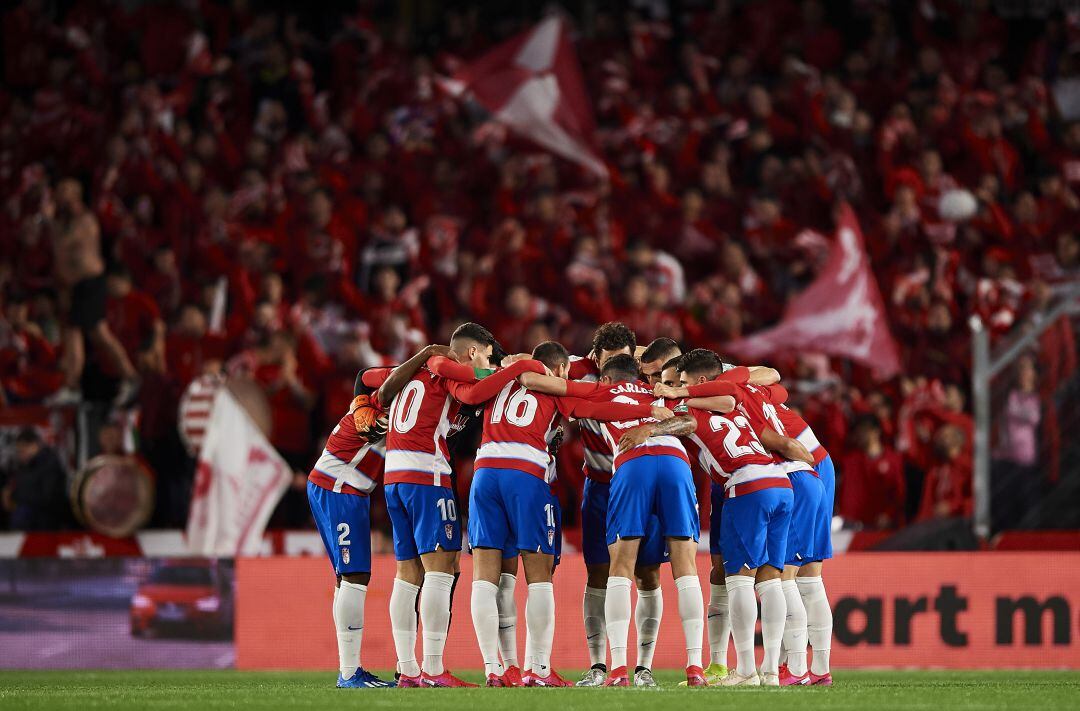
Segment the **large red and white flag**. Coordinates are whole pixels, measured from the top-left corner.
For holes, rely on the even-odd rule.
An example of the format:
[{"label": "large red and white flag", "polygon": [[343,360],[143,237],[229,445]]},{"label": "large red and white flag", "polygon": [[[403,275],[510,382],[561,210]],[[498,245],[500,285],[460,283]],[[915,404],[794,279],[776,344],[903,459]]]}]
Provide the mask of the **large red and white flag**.
[{"label": "large red and white flag", "polygon": [[881,296],[865,250],[861,230],[853,210],[845,203],[839,209],[838,230],[827,261],[817,279],[789,303],[780,323],[727,346],[730,351],[747,360],[796,349],[818,352],[847,358],[872,368],[880,377],[890,377],[898,373],[901,367],[897,345],[889,329]]},{"label": "large red and white flag", "polygon": [[252,419],[226,387],[217,390],[198,461],[194,490],[187,527],[187,543],[193,555],[212,557],[250,556],[259,554],[266,525],[275,507],[291,481],[292,471]]},{"label": "large red and white flag", "polygon": [[558,155],[582,165],[600,175],[607,175],[607,170],[594,145],[594,121],[577,58],[569,36],[567,24],[561,16],[552,15],[529,30],[502,43],[478,59],[463,66],[450,78],[439,83],[454,96],[468,95],[490,112],[496,120]]}]

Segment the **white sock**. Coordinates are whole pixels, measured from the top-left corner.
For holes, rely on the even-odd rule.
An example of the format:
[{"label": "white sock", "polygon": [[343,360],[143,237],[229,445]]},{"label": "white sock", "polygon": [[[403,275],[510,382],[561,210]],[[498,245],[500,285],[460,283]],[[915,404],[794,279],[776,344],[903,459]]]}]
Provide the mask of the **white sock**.
[{"label": "white sock", "polygon": [[796,676],[803,676],[807,670],[807,622],[806,611],[795,579],[781,581],[786,604],[787,612],[783,640],[783,645],[786,652],[786,660],[790,673]]},{"label": "white sock", "polygon": [[757,603],[754,592],[754,579],[748,576],[734,575],[726,578],[726,587],[728,593],[731,635],[734,643],[736,654],[736,672],[743,676],[749,676],[756,673],[755,650],[755,628],[758,616]]},{"label": "white sock", "polygon": [[414,677],[420,675],[420,668],[415,657],[415,649],[417,634],[416,602],[420,587],[395,578],[390,598],[389,609],[393,638],[398,661],[398,672],[406,676]]},{"label": "white sock", "polygon": [[364,609],[367,587],[342,580],[334,598],[334,616],[337,634],[340,674],[345,679],[351,678],[361,664],[360,659],[364,621]]},{"label": "white sock", "polygon": [[702,645],[704,621],[704,606],[700,581],[696,575],[688,575],[677,578],[675,582],[678,593],[678,608],[684,632],[687,652],[687,667],[694,666],[701,667],[702,657]]},{"label": "white sock", "polygon": [[504,667],[519,666],[517,655],[517,636],[516,629],[517,613],[515,595],[517,577],[509,573],[501,573],[497,598],[498,612],[498,631],[500,652]]},{"label": "white sock", "polygon": [[[437,676],[444,672],[443,657],[450,617],[451,592],[455,579],[453,574],[437,572],[426,572],[424,578],[424,582],[420,605],[420,617],[423,629],[423,669],[428,675]],[[494,607],[496,624],[496,642],[497,640],[497,607]]]},{"label": "white sock", "polygon": [[710,648],[711,663],[727,666],[728,660],[728,650],[731,627],[728,605],[728,593],[725,585],[711,584],[710,589],[710,597],[707,623]]},{"label": "white sock", "polygon": [[604,610],[606,621],[606,629],[611,655],[611,669],[615,669],[626,666],[628,633],[631,616],[631,597],[630,593],[632,582],[629,578],[621,577],[609,577]]},{"label": "white sock", "polygon": [[531,668],[535,674],[545,677],[550,674],[550,661],[555,622],[555,601],[552,582],[528,584],[528,600],[526,610],[526,623],[528,636],[532,641]]},{"label": "white sock", "polygon": [[[526,623],[526,633],[523,670],[529,670],[533,669],[535,662],[535,645],[532,632]],[[526,617],[526,621],[528,621],[529,609],[528,601],[527,600],[525,613]]]},{"label": "white sock", "polygon": [[830,653],[833,625],[833,616],[822,577],[800,577],[795,580],[806,611],[809,644],[813,651],[811,670],[814,674],[823,675],[830,672]]},{"label": "white sock", "polygon": [[663,613],[663,596],[660,587],[653,590],[638,590],[634,616],[637,640],[637,667],[652,668],[658,633]]},{"label": "white sock", "polygon": [[771,579],[756,584],[755,588],[761,603],[761,624],[763,643],[763,659],[761,669],[762,673],[778,673],[779,655],[783,640],[786,617],[786,603],[780,579]]},{"label": "white sock", "polygon": [[[473,585],[471,603],[472,617],[477,639],[484,663],[486,675],[494,674],[500,676],[503,672],[503,668],[499,661],[499,612],[497,604],[498,586],[486,580],[474,580]],[[425,665],[427,662],[427,652],[425,648]]]},{"label": "white sock", "polygon": [[583,617],[591,666],[605,663],[607,659],[607,642],[605,613],[607,588],[595,588],[586,586],[583,601]]}]

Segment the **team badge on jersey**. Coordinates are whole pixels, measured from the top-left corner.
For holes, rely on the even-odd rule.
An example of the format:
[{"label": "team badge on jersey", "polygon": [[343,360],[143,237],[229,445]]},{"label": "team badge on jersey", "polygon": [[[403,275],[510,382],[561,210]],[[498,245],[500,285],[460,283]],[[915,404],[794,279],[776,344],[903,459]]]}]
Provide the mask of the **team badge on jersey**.
[{"label": "team badge on jersey", "polygon": [[444,524],[444,530],[447,540],[452,540],[453,536],[453,526],[450,524]]},{"label": "team badge on jersey", "polygon": [[553,545],[554,537],[555,532],[554,529],[548,529],[547,536],[547,538],[549,545]]},{"label": "team badge on jersey", "polygon": [[341,547],[341,558],[344,565],[348,565],[350,561],[350,551],[349,547]]}]

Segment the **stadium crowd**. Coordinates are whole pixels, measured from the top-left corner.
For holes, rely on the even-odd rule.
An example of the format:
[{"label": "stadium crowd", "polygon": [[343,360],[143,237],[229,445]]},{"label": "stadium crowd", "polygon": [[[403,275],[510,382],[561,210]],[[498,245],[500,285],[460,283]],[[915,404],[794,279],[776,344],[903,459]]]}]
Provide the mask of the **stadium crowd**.
[{"label": "stadium crowd", "polygon": [[[990,2],[685,1],[673,18],[661,2],[623,11],[613,2],[575,19],[578,52],[598,124],[597,146],[614,171],[607,182],[543,153],[439,88],[438,78],[526,25],[501,18],[498,8],[361,2],[299,13],[245,0],[127,4],[108,0],[25,1],[3,13],[3,84],[0,88],[0,268],[0,396],[7,405],[100,400],[139,407],[139,450],[163,482],[191,476],[177,434],[177,400],[193,378],[223,368],[246,371],[265,388],[272,408],[272,442],[296,470],[306,472],[322,447],[318,439],[347,411],[358,367],[397,363],[467,318],[488,325],[509,353],[555,338],[583,356],[595,325],[615,319],[630,325],[642,345],[659,336],[724,352],[725,343],[777,321],[785,303],[811,280],[827,249],[833,204],[844,198],[856,207],[905,366],[904,375],[886,383],[846,361],[792,350],[773,359],[794,399],[839,460],[838,514],[869,529],[971,513],[970,315],[979,314],[999,336],[1080,274],[1080,57],[1076,17],[1054,14],[1039,23],[1004,22]],[[1076,370],[1075,335],[1065,319],[1041,339],[1036,373],[1025,360],[1009,410],[1026,439],[1004,455],[1047,477],[1057,470],[1036,440],[1056,437],[1052,388]],[[583,452],[572,436],[560,452],[560,495],[571,526]],[[939,216],[938,198],[958,186],[978,197],[978,215],[959,226]],[[183,502],[164,501],[157,524],[183,524]],[[293,526],[307,521],[300,477],[293,512],[278,522]]]}]

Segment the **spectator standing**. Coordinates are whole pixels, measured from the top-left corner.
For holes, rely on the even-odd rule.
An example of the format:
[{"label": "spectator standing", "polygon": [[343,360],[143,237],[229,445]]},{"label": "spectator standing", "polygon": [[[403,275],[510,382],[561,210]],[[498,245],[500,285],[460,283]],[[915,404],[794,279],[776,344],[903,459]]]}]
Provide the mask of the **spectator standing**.
[{"label": "spectator standing", "polygon": [[1016,363],[1016,385],[1009,391],[1002,414],[999,445],[997,449],[991,479],[992,485],[991,508],[993,531],[999,531],[1018,527],[1037,500],[1041,475],[1039,452],[1040,428],[1043,417],[1043,404],[1038,388],[1038,378],[1033,358],[1025,355]]},{"label": "spectator standing", "polygon": [[24,428],[15,437],[15,466],[3,491],[4,506],[10,511],[10,528],[21,531],[62,530],[70,527],[71,521],[70,503],[66,494],[67,482],[66,472],[56,451],[43,443],[38,432],[32,428]]},{"label": "spectator standing", "polygon": [[888,529],[895,528],[903,523],[906,488],[902,459],[896,451],[885,444],[881,425],[875,416],[866,416],[855,427],[853,433],[853,450],[842,459],[838,512],[845,522],[861,524],[865,528]]}]

